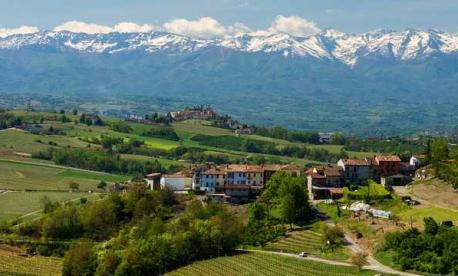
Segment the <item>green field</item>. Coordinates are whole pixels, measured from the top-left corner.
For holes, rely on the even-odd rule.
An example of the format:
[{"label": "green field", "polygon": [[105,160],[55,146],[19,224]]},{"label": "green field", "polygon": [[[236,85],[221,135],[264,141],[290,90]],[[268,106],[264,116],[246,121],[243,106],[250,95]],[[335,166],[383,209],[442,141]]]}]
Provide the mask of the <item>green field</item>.
[{"label": "green field", "polygon": [[73,147],[86,147],[87,143],[74,138],[63,136],[36,135],[26,132],[18,130],[13,130],[10,129],[6,130],[0,130],[0,151],[9,151],[29,154],[45,150],[49,147],[49,142],[53,142],[58,144],[59,146],[66,147],[68,146]]},{"label": "green field", "polygon": [[192,276],[197,275],[208,276],[219,275],[223,276],[238,275],[324,275],[375,275],[374,271],[366,271],[358,272],[355,267],[339,266],[330,265],[301,259],[292,257],[280,256],[268,253],[248,253],[238,255],[218,258],[197,262],[191,265],[187,266],[166,274],[172,276],[183,276],[187,275]]},{"label": "green field", "polygon": [[107,182],[124,181],[128,179],[127,177],[87,171],[61,167],[45,163],[5,160],[0,160],[0,189],[4,189],[23,190],[27,189],[34,190],[57,190],[68,191],[70,182],[75,182],[79,184],[80,190],[95,190],[98,183],[102,180]]},{"label": "green field", "polygon": [[58,258],[47,257],[39,256],[27,257],[20,254],[21,252],[18,250],[4,246],[0,246],[0,275],[61,275],[62,271],[62,260]]},{"label": "green field", "polygon": [[321,249],[324,245],[321,239],[321,234],[310,230],[303,230],[301,231],[295,231],[288,233],[287,237],[281,239],[275,242],[266,245],[264,249],[274,251],[278,251],[297,254],[301,252],[306,252],[310,254],[330,259],[339,260],[347,260],[349,257],[343,249],[338,249],[333,252],[322,252]]},{"label": "green field", "polygon": [[4,192],[0,194],[0,221],[6,219],[12,219],[18,217],[24,216],[29,214],[32,215],[36,212],[38,213],[41,211],[42,207],[40,200],[45,195],[49,197],[53,202],[58,201],[65,201],[72,200],[84,197],[88,198],[96,196],[95,194],[91,194],[79,192]]},{"label": "green field", "polygon": [[458,211],[444,208],[436,207],[428,207],[419,205],[421,206],[412,208],[399,214],[403,221],[410,222],[411,217],[413,222],[420,224],[423,224],[423,217],[430,217],[434,218],[438,222],[447,221],[449,220],[454,221],[456,225],[458,222]]}]

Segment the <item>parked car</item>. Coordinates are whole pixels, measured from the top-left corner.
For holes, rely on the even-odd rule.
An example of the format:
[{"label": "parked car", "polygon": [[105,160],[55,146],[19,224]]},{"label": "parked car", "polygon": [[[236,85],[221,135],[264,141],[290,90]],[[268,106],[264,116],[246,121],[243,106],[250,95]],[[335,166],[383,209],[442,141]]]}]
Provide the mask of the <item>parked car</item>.
[{"label": "parked car", "polygon": [[299,255],[301,257],[306,257],[309,255],[305,252],[300,252]]},{"label": "parked car", "polygon": [[410,199],[411,200],[405,200],[405,203],[409,205],[419,205],[420,203],[419,201]]}]

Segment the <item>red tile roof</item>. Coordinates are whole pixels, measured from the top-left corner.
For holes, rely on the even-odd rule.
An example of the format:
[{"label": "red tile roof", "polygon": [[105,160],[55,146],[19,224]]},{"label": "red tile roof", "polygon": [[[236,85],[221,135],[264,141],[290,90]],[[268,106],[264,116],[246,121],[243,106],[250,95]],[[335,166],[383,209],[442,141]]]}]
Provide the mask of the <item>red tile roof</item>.
[{"label": "red tile roof", "polygon": [[345,166],[369,166],[371,162],[366,159],[344,159],[342,160]]},{"label": "red tile roof", "polygon": [[401,162],[401,160],[399,156],[393,155],[379,155],[375,156],[375,158],[378,162],[382,161],[383,162]]}]

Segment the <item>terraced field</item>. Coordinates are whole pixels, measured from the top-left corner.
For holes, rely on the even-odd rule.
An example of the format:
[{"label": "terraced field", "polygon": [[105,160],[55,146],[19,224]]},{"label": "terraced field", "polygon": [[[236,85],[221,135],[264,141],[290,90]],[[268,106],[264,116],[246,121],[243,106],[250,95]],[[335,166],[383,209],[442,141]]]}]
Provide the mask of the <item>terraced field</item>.
[{"label": "terraced field", "polygon": [[366,271],[358,272],[355,267],[348,266],[336,266],[290,257],[282,256],[266,253],[247,253],[238,255],[218,258],[198,262],[171,272],[165,275],[174,276],[193,276],[197,275],[206,276],[222,275],[220,276],[257,275],[320,275],[324,276],[331,275],[374,275],[374,271]]},{"label": "terraced field", "polygon": [[58,258],[44,257],[40,256],[26,257],[22,256],[20,251],[6,246],[0,246],[0,275],[61,275],[62,271],[62,260]]},{"label": "terraced field", "polygon": [[298,253],[304,251],[310,253],[318,251],[322,245],[321,234],[309,230],[300,231],[292,232],[286,237],[279,240],[273,243],[268,244],[265,248],[270,250],[287,252],[292,253]]},{"label": "terraced field", "polygon": [[346,253],[344,249],[337,249],[333,252],[322,252],[321,249],[323,247],[323,243],[321,239],[321,234],[314,232],[310,230],[305,230],[301,231],[297,231],[289,233],[288,236],[277,241],[269,244],[264,247],[264,249],[273,251],[277,251],[297,254],[301,252],[306,252],[310,254],[326,258],[336,260],[346,260],[350,257]]}]

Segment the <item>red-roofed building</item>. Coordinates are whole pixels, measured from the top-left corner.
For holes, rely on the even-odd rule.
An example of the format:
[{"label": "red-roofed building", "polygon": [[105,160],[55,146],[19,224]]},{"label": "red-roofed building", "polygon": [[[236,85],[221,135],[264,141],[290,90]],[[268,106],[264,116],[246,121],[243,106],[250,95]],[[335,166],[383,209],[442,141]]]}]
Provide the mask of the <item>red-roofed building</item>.
[{"label": "red-roofed building", "polygon": [[343,195],[334,192],[341,191],[342,183],[342,168],[338,166],[327,164],[329,165],[318,166],[310,168],[306,171],[307,179],[307,185],[309,197],[311,200],[318,199],[327,199],[331,198],[335,199],[340,197]]},{"label": "red-roofed building", "polygon": [[374,158],[374,163],[377,167],[378,173],[380,177],[384,177],[393,175],[400,174],[401,170],[401,160],[398,156],[394,155],[376,155]]}]

